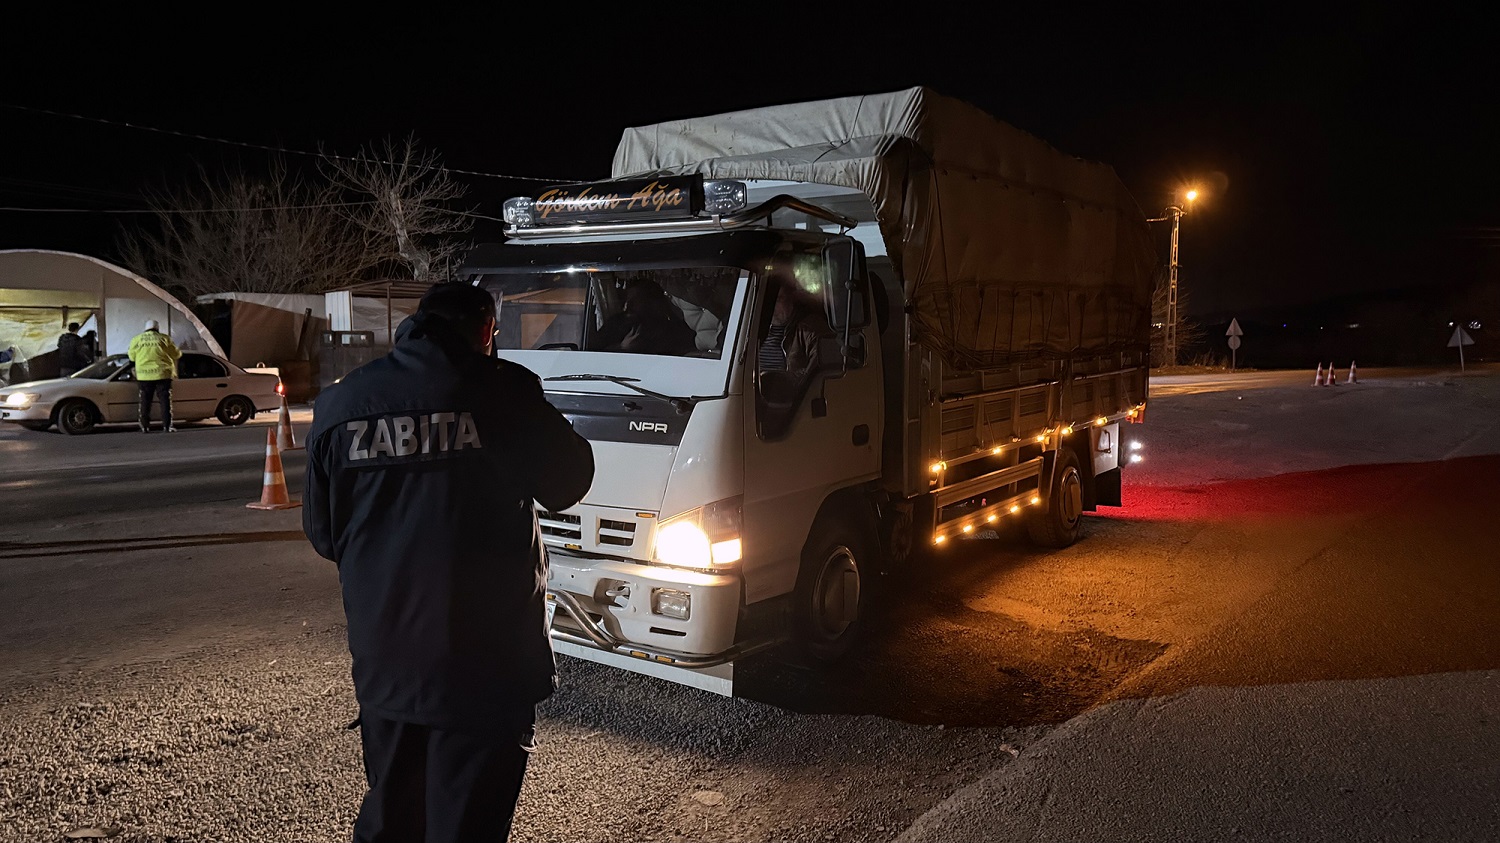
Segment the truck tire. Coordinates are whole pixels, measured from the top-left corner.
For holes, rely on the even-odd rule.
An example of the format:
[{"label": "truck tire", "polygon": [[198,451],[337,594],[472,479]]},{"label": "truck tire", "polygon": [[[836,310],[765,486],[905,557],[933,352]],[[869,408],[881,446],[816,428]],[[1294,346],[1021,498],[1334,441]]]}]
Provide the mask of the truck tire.
[{"label": "truck tire", "polygon": [[857,642],[864,628],[864,620],[870,601],[869,589],[876,559],[864,535],[847,519],[835,516],[815,525],[812,538],[804,550],[795,595],[794,625],[797,648],[809,660],[819,663],[831,663],[845,656]]},{"label": "truck tire", "polygon": [[1032,542],[1042,547],[1063,548],[1073,544],[1079,536],[1083,509],[1083,479],[1076,454],[1070,449],[1064,448],[1055,452],[1052,483],[1045,496],[1044,506],[1032,512],[1027,521],[1027,529]]}]

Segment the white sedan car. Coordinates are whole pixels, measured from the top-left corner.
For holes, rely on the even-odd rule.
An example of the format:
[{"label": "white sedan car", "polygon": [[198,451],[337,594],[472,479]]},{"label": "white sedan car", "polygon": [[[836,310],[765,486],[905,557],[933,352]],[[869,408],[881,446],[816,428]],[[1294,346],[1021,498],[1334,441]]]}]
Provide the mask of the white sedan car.
[{"label": "white sedan car", "polygon": [[[98,424],[139,422],[139,395],[132,364],[126,355],[114,355],[102,359],[68,377],[20,384],[0,390],[0,420],[40,431],[56,424],[62,432],[75,435],[89,432]],[[227,426],[241,425],[259,412],[280,409],[280,378],[273,374],[249,372],[215,355],[189,351],[182,354],[172,386],[173,422],[193,421],[214,417]]]}]

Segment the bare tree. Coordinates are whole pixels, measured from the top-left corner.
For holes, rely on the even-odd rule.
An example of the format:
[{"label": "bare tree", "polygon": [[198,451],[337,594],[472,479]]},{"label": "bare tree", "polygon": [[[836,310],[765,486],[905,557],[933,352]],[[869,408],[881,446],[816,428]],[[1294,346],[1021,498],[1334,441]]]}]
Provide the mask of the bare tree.
[{"label": "bare tree", "polygon": [[401,266],[403,275],[424,284],[450,280],[472,223],[466,213],[454,206],[466,194],[466,187],[452,179],[435,152],[422,150],[413,136],[398,143],[389,139],[362,149],[354,158],[325,155],[319,167],[337,191],[352,203],[342,206],[345,217],[375,243],[383,262]]},{"label": "bare tree", "polygon": [[187,299],[212,292],[318,293],[362,279],[378,262],[378,251],[365,232],[351,225],[339,209],[339,193],[330,185],[313,185],[291,173],[281,159],[273,159],[267,177],[256,179],[238,170],[216,177],[200,165],[196,186],[150,190],[145,197],[154,212],[150,220],[122,232],[118,246],[124,264]]},{"label": "bare tree", "polygon": [[[1165,326],[1168,316],[1169,280],[1166,272],[1161,270],[1158,274],[1152,297],[1151,365],[1156,367],[1174,365],[1179,361],[1167,361],[1166,336]],[[1191,348],[1204,340],[1205,332],[1202,326],[1186,317],[1188,294],[1179,285],[1177,309],[1176,337],[1179,357],[1184,349]]]}]

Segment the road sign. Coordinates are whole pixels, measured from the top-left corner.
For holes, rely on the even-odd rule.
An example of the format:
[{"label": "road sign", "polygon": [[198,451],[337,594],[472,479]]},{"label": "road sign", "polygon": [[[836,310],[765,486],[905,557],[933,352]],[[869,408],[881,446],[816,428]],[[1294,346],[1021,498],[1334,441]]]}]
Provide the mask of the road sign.
[{"label": "road sign", "polygon": [[1237,350],[1241,345],[1241,339],[1243,332],[1238,323],[1236,318],[1232,318],[1231,322],[1226,331],[1226,336],[1228,336],[1228,346],[1231,350],[1231,371],[1237,370]]},{"label": "road sign", "polygon": [[1457,326],[1453,335],[1448,343],[1448,347],[1457,347],[1459,351],[1461,371],[1465,371],[1465,364],[1463,352],[1463,346],[1475,344],[1473,339],[1465,332],[1461,326]]}]

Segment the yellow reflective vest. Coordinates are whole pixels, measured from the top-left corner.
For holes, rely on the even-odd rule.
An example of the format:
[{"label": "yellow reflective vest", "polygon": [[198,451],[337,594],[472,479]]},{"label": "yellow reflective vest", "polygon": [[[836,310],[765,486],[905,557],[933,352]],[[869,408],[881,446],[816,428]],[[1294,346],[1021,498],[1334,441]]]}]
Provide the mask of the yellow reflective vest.
[{"label": "yellow reflective vest", "polygon": [[158,331],[149,330],[137,335],[131,342],[127,353],[135,368],[135,380],[140,381],[167,380],[176,377],[176,361],[180,358],[181,353],[169,336]]}]

